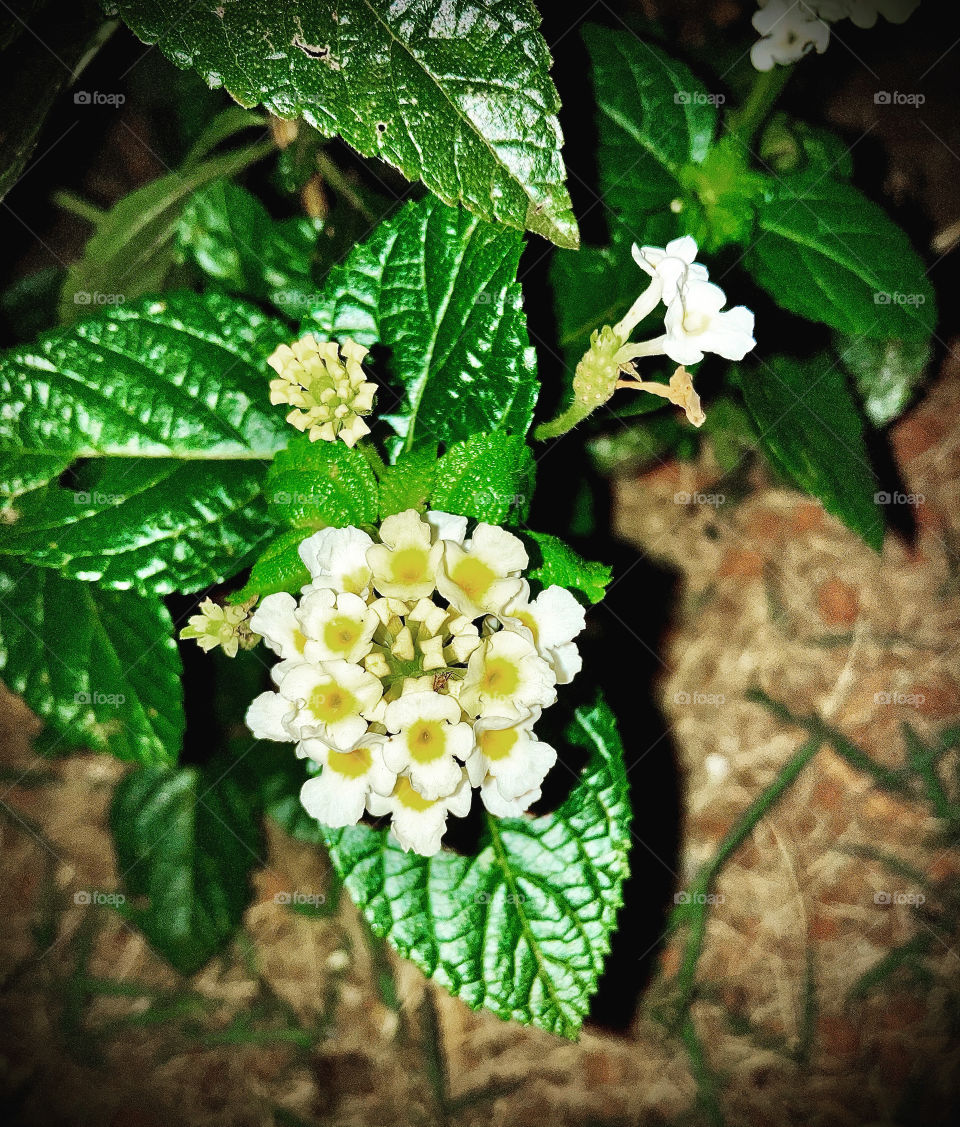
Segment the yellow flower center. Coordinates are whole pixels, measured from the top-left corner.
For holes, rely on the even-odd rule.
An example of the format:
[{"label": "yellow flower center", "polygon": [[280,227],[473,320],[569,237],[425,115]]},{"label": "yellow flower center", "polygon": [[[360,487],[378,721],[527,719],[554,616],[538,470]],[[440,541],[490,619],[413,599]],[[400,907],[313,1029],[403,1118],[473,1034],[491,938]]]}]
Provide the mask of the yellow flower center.
[{"label": "yellow flower center", "polygon": [[460,587],[471,601],[476,602],[485,595],[497,577],[495,572],[484,562],[474,557],[467,556],[454,566],[450,574],[451,579]]},{"label": "yellow flower center", "polygon": [[424,798],[415,790],[409,780],[402,776],[397,779],[394,791],[394,796],[401,805],[418,812],[422,812],[433,806],[435,802]]},{"label": "yellow flower center", "polygon": [[304,634],[299,629],[295,628],[293,632],[293,643],[295,648],[299,653],[303,654],[305,650],[305,646],[307,640]]},{"label": "yellow flower center", "polygon": [[682,323],[685,331],[692,334],[698,334],[703,332],[709,327],[710,319],[706,314],[697,311],[693,311],[684,314]]},{"label": "yellow flower center", "polygon": [[428,763],[442,756],[446,749],[446,740],[442,721],[427,721],[421,720],[414,724],[407,733],[407,744],[411,756],[417,763]]},{"label": "yellow flower center", "polygon": [[428,559],[428,553],[426,549],[413,547],[398,550],[393,553],[391,563],[394,582],[412,584],[423,580],[426,575]]},{"label": "yellow flower center", "polygon": [[538,642],[538,631],[536,621],[533,615],[527,611],[520,611],[514,616],[526,627],[530,630],[535,644]]},{"label": "yellow flower center", "polygon": [[499,760],[507,757],[517,742],[518,735],[515,729],[511,728],[503,729],[489,729],[480,733],[478,741],[483,754],[490,760]]},{"label": "yellow flower center", "polygon": [[326,625],[324,631],[324,640],[328,649],[335,652],[348,653],[356,643],[362,632],[362,627],[357,621],[344,615],[340,615],[330,620]]},{"label": "yellow flower center", "polygon": [[328,769],[350,778],[357,778],[362,776],[370,769],[372,762],[372,754],[369,748],[358,748],[349,752],[342,752],[330,750],[327,757]]},{"label": "yellow flower center", "polygon": [[343,589],[347,592],[360,595],[370,582],[370,573],[368,569],[360,569],[352,574],[342,576]]},{"label": "yellow flower center", "polygon": [[505,658],[495,658],[486,662],[481,683],[481,690],[488,695],[503,697],[511,695],[517,690],[520,681],[519,672],[515,663]]},{"label": "yellow flower center", "polygon": [[318,719],[329,724],[335,723],[359,711],[358,702],[352,693],[333,681],[316,686],[311,693],[308,702],[308,708]]}]

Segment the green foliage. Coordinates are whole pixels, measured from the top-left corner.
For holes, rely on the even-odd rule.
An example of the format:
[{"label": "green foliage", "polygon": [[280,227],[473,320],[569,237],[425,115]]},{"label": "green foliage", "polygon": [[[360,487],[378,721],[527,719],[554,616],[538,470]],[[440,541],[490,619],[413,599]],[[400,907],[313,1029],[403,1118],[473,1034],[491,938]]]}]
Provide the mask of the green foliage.
[{"label": "green foliage", "polygon": [[325,527],[363,526],[376,522],[378,510],[378,485],[367,459],[359,448],[349,448],[341,442],[311,442],[305,434],[293,439],[286,450],[277,456],[268,475],[266,491],[271,513],[281,523],[292,523],[306,535],[311,531]]},{"label": "green foliage", "polygon": [[844,375],[828,355],[807,363],[775,355],[759,370],[739,370],[738,381],[748,409],[756,425],[761,444],[775,468],[801,488],[819,498],[825,508],[863,538],[873,548],[880,551],[884,534],[884,515],[874,498],[878,488],[865,443],[863,422]]},{"label": "green foliage", "polygon": [[65,579],[48,570],[31,568],[18,560],[7,560],[0,566],[0,665],[5,683],[48,723],[56,738],[47,741],[47,751],[83,748],[106,751],[121,759],[148,764],[176,762],[183,732],[181,668],[169,614],[157,598],[137,598]]},{"label": "green foliage", "polygon": [[381,518],[413,508],[423,512],[432,494],[437,468],[437,448],[429,444],[409,452],[401,453],[394,464],[384,466],[380,476],[380,514]]},{"label": "green foliage", "polygon": [[335,7],[301,0],[253,9],[246,5],[196,5],[187,0],[110,0],[108,7],[118,12],[144,42],[154,43],[180,67],[193,66],[211,86],[223,85],[242,106],[262,104],[281,117],[302,116],[326,135],[339,134],[363,155],[380,157],[451,204],[460,202],[483,218],[536,232],[562,245],[576,246],[577,231],[564,183],[557,95],[548,74],[551,57],[537,29],[539,17],[529,0],[512,0],[478,11],[472,0],[434,1],[399,9],[383,0],[341,0]]},{"label": "green foliage", "polygon": [[445,851],[429,859],[406,853],[384,831],[361,826],[324,832],[335,867],[375,934],[386,939],[403,955],[473,1008],[484,1006],[503,1018],[532,1024],[567,1037],[576,1038],[601,971],[622,896],[630,838],[630,810],[622,750],[613,715],[601,698],[592,708],[579,708],[565,733],[566,741],[589,751],[591,756],[574,790],[555,812],[535,819],[488,819],[475,857]]},{"label": "green foliage", "polygon": [[256,802],[241,788],[223,763],[214,762],[205,770],[192,767],[176,770],[158,766],[142,767],[125,777],[114,793],[110,819],[119,869],[128,895],[136,900],[123,908],[124,914],[143,931],[151,945],[183,975],[194,974],[229,941],[241,920],[249,898],[249,874],[260,857],[260,834]]},{"label": "green foliage", "polygon": [[884,427],[898,417],[907,406],[923,377],[932,356],[933,349],[929,340],[908,341],[900,340],[879,341],[861,337],[850,337],[837,334],[834,344],[844,366],[853,377],[868,418],[877,427]]},{"label": "green foliage", "polygon": [[232,602],[242,602],[255,595],[261,597],[281,591],[296,592],[311,579],[299,555],[298,549],[305,536],[304,530],[292,527],[271,540],[254,564],[246,584],[230,598]]},{"label": "green foliage", "polygon": [[506,429],[523,436],[529,427],[538,388],[534,353],[528,341],[520,286],[515,277],[523,240],[518,233],[485,223],[468,213],[428,198],[410,205],[377,227],[370,239],[356,248],[344,265],[331,270],[318,303],[302,326],[332,340],[349,336],[368,348],[379,342],[390,349],[389,372],[401,385],[400,399],[394,409],[384,393],[378,399],[378,410],[404,438],[407,450],[416,443],[459,440],[479,431]]},{"label": "green foliage", "polygon": [[535,561],[529,575],[544,586],[557,585],[582,592],[592,604],[600,602],[612,578],[612,572],[610,566],[594,561],[586,560],[558,538],[548,534],[529,532],[528,537],[535,543],[540,559]]},{"label": "green foliage", "polygon": [[488,435],[477,434],[451,447],[438,463],[432,502],[433,508],[496,524],[513,523],[525,519],[532,497],[536,464],[529,448],[520,437],[496,432]]},{"label": "green foliage", "polygon": [[820,171],[808,171],[785,176],[772,183],[759,207],[759,236],[744,261],[756,279],[778,303],[791,312],[848,333],[883,340],[895,338],[923,342],[929,337],[936,319],[935,297],[923,263],[905,236],[880,207],[846,183],[826,178]]}]

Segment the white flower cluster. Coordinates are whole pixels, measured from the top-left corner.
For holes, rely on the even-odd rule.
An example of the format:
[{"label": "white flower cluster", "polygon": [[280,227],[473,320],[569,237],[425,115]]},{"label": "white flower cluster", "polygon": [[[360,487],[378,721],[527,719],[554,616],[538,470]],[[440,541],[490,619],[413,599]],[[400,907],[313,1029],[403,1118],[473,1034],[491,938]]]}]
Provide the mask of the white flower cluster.
[{"label": "white flower cluster", "polygon": [[790,65],[812,50],[822,54],[829,44],[831,24],[847,18],[857,27],[868,28],[874,26],[880,14],[893,23],[904,23],[918,6],[920,0],[765,0],[761,0],[760,8],[752,17],[753,27],[763,37],[751,47],[751,62],[758,71],[770,71],[775,64]]},{"label": "white flower cluster", "polygon": [[556,685],[569,682],[582,666],[574,638],[584,627],[584,610],[568,590],[551,585],[533,599],[523,572],[529,561],[521,540],[499,526],[479,523],[468,540],[466,518],[435,511],[422,516],[412,509],[383,520],[377,541],[356,527],[322,529],[301,544],[299,552],[312,577],[298,599],[285,592],[264,597],[249,624],[282,659],[271,670],[277,690],[262,694],[251,703],[246,720],[255,737],[296,742],[298,755],[312,759],[322,770],[304,784],[300,799],[310,815],[335,828],[356,823],[364,813],[392,816],[392,832],[404,849],[430,856],[439,850],[449,814],[466,815],[475,786],[487,811],[500,816],[518,816],[540,797],[542,780],[557,758],[553,748],[536,738],[533,730],[542,710],[556,701]]}]

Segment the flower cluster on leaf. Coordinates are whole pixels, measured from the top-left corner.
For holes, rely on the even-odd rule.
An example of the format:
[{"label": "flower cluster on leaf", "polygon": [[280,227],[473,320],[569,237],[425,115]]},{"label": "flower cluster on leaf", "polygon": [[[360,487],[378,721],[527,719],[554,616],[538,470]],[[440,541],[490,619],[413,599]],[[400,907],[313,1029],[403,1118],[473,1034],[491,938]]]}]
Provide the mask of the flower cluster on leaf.
[{"label": "flower cluster on leaf", "polygon": [[584,626],[584,610],[567,589],[550,585],[533,598],[523,574],[530,561],[521,540],[501,527],[479,522],[469,537],[466,517],[410,509],[382,520],[376,539],[357,527],[322,529],[300,544],[300,554],[312,577],[298,598],[285,592],[266,596],[253,614],[249,625],[281,659],[271,670],[276,689],[254,699],[246,719],[255,737],[295,742],[297,753],[321,769],[303,785],[301,800],[312,817],[334,828],[356,823],[366,811],[375,816],[391,815],[391,831],[404,849],[430,856],[439,850],[449,814],[465,816],[475,787],[486,810],[497,816],[518,816],[540,797],[542,780],[556,761],[556,750],[537,738],[533,729],[543,709],[557,701],[556,686],[570,681],[582,666],[574,639]]}]

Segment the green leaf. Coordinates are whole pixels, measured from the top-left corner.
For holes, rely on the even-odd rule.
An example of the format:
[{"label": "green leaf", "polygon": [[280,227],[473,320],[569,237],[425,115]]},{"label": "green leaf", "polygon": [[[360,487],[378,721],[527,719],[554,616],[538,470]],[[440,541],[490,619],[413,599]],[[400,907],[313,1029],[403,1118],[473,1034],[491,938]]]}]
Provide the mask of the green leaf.
[{"label": "green leaf", "polygon": [[0,396],[7,407],[0,417],[0,449],[38,455],[269,459],[286,444],[290,432],[281,410],[270,406],[268,355],[292,335],[286,327],[253,307],[219,294],[198,295],[182,292],[118,307],[67,329],[47,332],[33,345],[16,348],[0,355]]},{"label": "green leaf", "polygon": [[681,194],[680,174],[685,165],[701,163],[708,154],[716,128],[717,109],[704,86],[685,66],[629,31],[615,31],[589,24],[582,30],[591,59],[598,114],[599,136],[598,159],[601,193],[607,204],[639,225],[641,215],[669,209],[670,202]]},{"label": "green leaf", "polygon": [[430,444],[409,452],[402,453],[394,464],[385,466],[380,476],[380,514],[381,518],[413,508],[423,512],[432,493],[437,466],[437,449]]},{"label": "green leaf", "polygon": [[[429,198],[409,205],[379,226],[369,240],[355,249],[344,266],[330,270],[321,299],[302,327],[332,339],[350,337],[368,348],[378,342],[390,348],[390,371],[402,386],[400,402],[387,418],[411,448],[415,442],[461,440],[478,431],[504,429],[523,435],[528,430],[538,389],[534,351],[529,343],[516,271],[523,243],[519,233],[484,223],[468,213]],[[377,411],[383,416],[389,400],[382,392]]]},{"label": "green leaf", "polygon": [[478,8],[474,0],[428,0],[413,7],[392,5],[385,0],[341,0],[334,6],[297,0],[267,8],[233,4],[199,6],[189,0],[112,0],[111,5],[144,42],[154,43],[180,67],[194,66],[212,87],[222,85],[242,105],[262,104],[282,118],[301,116],[326,135],[338,134],[364,156],[378,156],[449,203],[460,202],[483,218],[534,231],[562,245],[576,246],[577,231],[564,183],[557,95],[549,76],[550,54],[538,31],[539,17],[529,0],[511,0]]},{"label": "green leaf", "polygon": [[928,338],[936,321],[936,300],[923,263],[904,234],[879,207],[848,184],[826,178],[820,171],[794,173],[772,182],[767,197],[759,206],[759,237],[744,262],[757,280],[784,309],[848,333],[884,340],[895,338],[914,341]]},{"label": "green leaf", "polygon": [[0,525],[12,525],[17,518],[17,512],[12,503],[20,496],[55,481],[70,465],[72,459],[52,455],[27,456],[17,453],[0,452],[0,497],[6,503],[0,506]]},{"label": "green leaf", "polygon": [[403,852],[386,831],[360,826],[324,832],[335,868],[376,934],[472,1008],[486,1007],[504,1019],[521,1021],[575,1039],[602,969],[622,897],[630,838],[630,808],[621,745],[613,715],[601,698],[592,708],[580,708],[564,734],[568,743],[587,749],[591,755],[575,788],[556,812],[533,819],[497,819],[488,816],[476,857],[444,851],[430,859]]},{"label": "green leaf", "polygon": [[312,263],[323,221],[299,216],[285,221],[274,220],[254,195],[228,180],[218,180],[195,192],[188,200],[176,228],[175,247],[180,260],[190,261],[209,279],[229,291],[267,301],[296,321],[302,317],[318,288],[312,274]]},{"label": "green leaf", "polygon": [[478,434],[451,447],[437,464],[435,484],[431,502],[433,508],[494,524],[515,523],[526,518],[532,498],[536,465],[532,453],[521,437],[497,432],[488,435]]},{"label": "green leaf", "polygon": [[376,522],[378,511],[378,485],[368,462],[360,449],[347,447],[341,442],[311,442],[305,434],[297,437],[276,458],[269,472],[266,491],[271,514],[277,520],[295,525],[298,529],[313,530],[328,527],[362,526]]},{"label": "green leaf", "polygon": [[[181,171],[170,172],[121,198],[111,209],[97,218],[94,232],[86,244],[83,256],[69,267],[61,296],[59,313],[62,324],[70,324],[102,305],[126,304],[147,293],[161,289],[173,261],[175,233],[180,215],[189,196],[198,188],[218,178],[231,176],[274,151],[273,141],[261,141],[214,155],[193,163],[187,163]],[[264,130],[264,122],[254,114],[247,114],[244,129],[256,124]],[[228,120],[232,132],[236,131],[236,118],[231,114]]]},{"label": "green leaf", "polygon": [[923,378],[933,352],[929,339],[914,341],[877,341],[864,338],[844,336],[837,334],[834,345],[847,371],[853,376],[868,418],[877,427],[886,426],[903,412]]},{"label": "green leaf", "polygon": [[254,596],[262,597],[269,594],[283,591],[296,593],[310,581],[310,576],[300,557],[298,549],[305,537],[304,531],[295,527],[282,533],[269,543],[253,565],[249,578],[243,588],[230,597],[231,602],[242,602]]},{"label": "green leaf", "polygon": [[790,118],[786,114],[778,113],[771,120],[760,139],[759,158],[765,166],[780,174],[811,168],[836,179],[849,180],[854,175],[852,151],[838,135],[828,129]]},{"label": "green leaf", "polygon": [[116,789],[109,817],[118,864],[128,896],[146,900],[127,905],[123,913],[143,931],[150,944],[183,975],[194,974],[227,945],[240,923],[250,897],[249,878],[253,866],[260,863],[260,836],[256,807],[221,764],[204,771],[191,767],[178,770],[144,766],[125,777]]},{"label": "green leaf", "polygon": [[0,664],[5,682],[59,737],[52,746],[107,751],[121,759],[142,763],[175,763],[184,730],[180,661],[169,615],[160,600],[104,590],[63,578],[50,571],[30,568],[17,559],[0,562]]},{"label": "green leaf", "polygon": [[526,535],[534,541],[539,551],[540,559],[529,572],[529,577],[536,580],[544,586],[557,585],[582,592],[594,604],[600,602],[604,596],[605,590],[613,577],[610,566],[594,561],[586,560],[560,539],[549,534],[530,532]]},{"label": "green leaf", "polygon": [[827,355],[806,363],[782,356],[771,357],[761,370],[739,370],[737,378],[747,407],[755,423],[761,445],[775,467],[798,486],[821,500],[824,506],[879,552],[884,533],[884,513],[875,500],[877,484],[865,442],[863,423],[843,373]]},{"label": "green leaf", "polygon": [[250,553],[273,531],[261,493],[266,470],[261,463],[244,461],[203,462],[153,458],[131,463],[127,459],[107,458],[82,467],[70,490],[53,484],[24,495],[12,511],[0,545],[0,552],[17,555],[34,565],[56,568],[67,576],[116,588],[135,587],[161,594],[197,590],[230,577],[243,567]]}]

